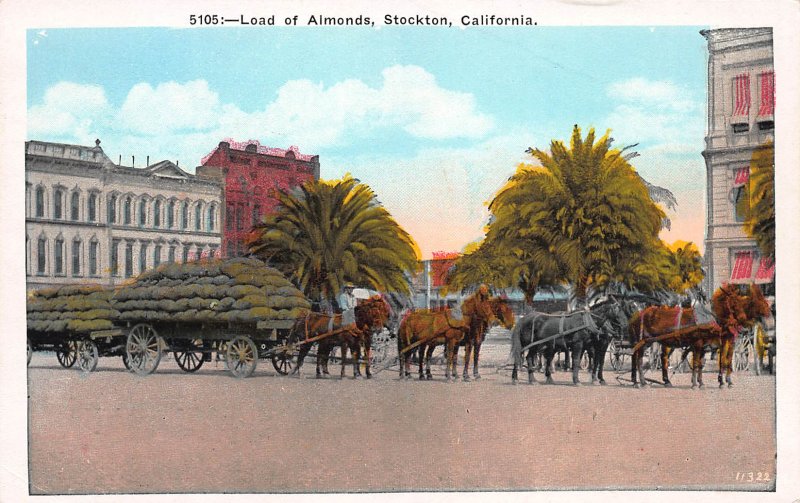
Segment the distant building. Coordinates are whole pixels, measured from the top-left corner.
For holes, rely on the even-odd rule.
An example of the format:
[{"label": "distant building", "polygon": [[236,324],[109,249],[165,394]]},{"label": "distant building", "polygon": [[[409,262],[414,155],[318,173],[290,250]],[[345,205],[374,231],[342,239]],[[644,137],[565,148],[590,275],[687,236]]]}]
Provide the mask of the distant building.
[{"label": "distant building", "polygon": [[258,141],[238,142],[227,140],[219,143],[217,147],[203,158],[196,172],[199,177],[218,180],[224,185],[224,198],[226,202],[224,210],[223,247],[225,257],[246,255],[245,241],[254,224],[267,214],[273,211],[277,203],[275,196],[277,190],[294,188],[308,180],[318,180],[320,175],[319,157],[300,153],[296,147],[291,147],[287,150],[262,146]]},{"label": "distant building", "polygon": [[25,143],[25,161],[26,275],[28,288],[35,289],[74,283],[96,283],[111,286],[165,262],[183,262],[207,256],[219,255],[221,236],[222,187],[218,181],[201,179],[184,171],[171,161],[163,161],[141,168],[116,165],[105,154],[97,141],[94,147],[45,142],[32,140]]},{"label": "distant building", "polygon": [[764,284],[767,292],[774,293],[774,265],[762,257],[754,241],[745,234],[742,225],[744,217],[737,209],[737,203],[744,195],[743,187],[748,181],[751,158],[755,148],[774,138],[774,105],[775,83],[773,56],[773,37],[771,28],[717,29],[700,31],[708,42],[708,128],[703,155],[706,161],[707,183],[707,224],[705,244],[706,288],[713,292],[722,282],[745,283],[755,282]]}]

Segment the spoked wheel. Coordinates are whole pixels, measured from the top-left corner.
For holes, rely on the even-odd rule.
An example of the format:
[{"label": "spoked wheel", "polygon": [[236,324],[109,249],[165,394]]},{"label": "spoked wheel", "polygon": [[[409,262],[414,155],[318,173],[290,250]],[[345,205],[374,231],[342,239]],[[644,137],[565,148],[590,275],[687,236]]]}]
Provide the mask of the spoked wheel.
[{"label": "spoked wheel", "polygon": [[99,359],[99,353],[96,344],[91,340],[85,340],[79,342],[77,346],[77,361],[79,369],[83,372],[88,373],[93,371],[96,369]]},{"label": "spoked wheel", "polygon": [[56,356],[61,366],[65,368],[70,368],[75,364],[77,356],[77,345],[75,341],[68,341],[63,346],[56,350]]},{"label": "spoked wheel", "polygon": [[155,371],[160,361],[162,355],[159,335],[151,326],[146,324],[140,324],[133,327],[128,336],[126,346],[127,361],[130,369],[138,375],[146,375]]},{"label": "spoked wheel", "polygon": [[124,365],[127,370],[131,370],[127,355],[127,352],[123,352],[121,356],[122,357],[122,361]]},{"label": "spoked wheel", "polygon": [[621,371],[624,361],[624,356],[621,352],[616,341],[611,340],[607,349],[607,352],[609,356],[609,360],[611,368],[615,371]]},{"label": "spoked wheel", "polygon": [[254,371],[257,365],[258,353],[257,348],[253,341],[247,336],[236,336],[228,345],[226,355],[226,361],[229,371],[237,378],[244,378],[250,376]]},{"label": "spoked wheel", "polygon": [[736,372],[749,370],[751,363],[751,355],[754,354],[752,340],[748,337],[743,337],[738,341],[734,350],[732,366],[734,371]]},{"label": "spoked wheel", "polygon": [[27,340],[27,365],[29,365],[32,358],[33,349],[29,338]]},{"label": "spoked wheel", "polygon": [[202,348],[202,340],[197,339],[195,340],[190,340],[185,342],[185,349],[174,351],[174,357],[180,368],[186,372],[194,372],[200,369],[204,362]]},{"label": "spoked wheel", "polygon": [[288,345],[285,347],[272,353],[271,359],[273,366],[278,373],[282,375],[287,375],[293,371],[296,365],[295,360],[297,353],[293,345]]}]

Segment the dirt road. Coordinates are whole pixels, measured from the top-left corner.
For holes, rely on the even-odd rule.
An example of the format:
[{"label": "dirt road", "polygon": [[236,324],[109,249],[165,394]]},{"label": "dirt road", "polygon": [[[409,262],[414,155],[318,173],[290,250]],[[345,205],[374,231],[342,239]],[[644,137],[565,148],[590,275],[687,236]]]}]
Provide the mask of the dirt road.
[{"label": "dirt road", "polygon": [[705,390],[690,390],[688,374],[676,375],[676,389],[655,387],[639,390],[619,385],[608,370],[609,386],[571,386],[567,373],[556,373],[557,386],[511,385],[508,374],[486,367],[481,381],[465,383],[398,381],[396,372],[384,371],[371,380],[313,380],[313,365],[304,366],[305,379],[276,376],[269,362],[262,362],[253,377],[237,381],[212,362],[192,376],[179,370],[174,361],[164,361],[156,374],[141,378],[126,372],[118,358],[102,358],[97,371],[87,376],[60,368],[52,354],[35,354],[29,368],[31,493],[36,494],[175,492],[270,492],[462,490],[592,488],[732,488],[757,490],[770,487],[775,477],[774,377],[738,374],[733,389],[717,389],[714,374],[707,374]]}]

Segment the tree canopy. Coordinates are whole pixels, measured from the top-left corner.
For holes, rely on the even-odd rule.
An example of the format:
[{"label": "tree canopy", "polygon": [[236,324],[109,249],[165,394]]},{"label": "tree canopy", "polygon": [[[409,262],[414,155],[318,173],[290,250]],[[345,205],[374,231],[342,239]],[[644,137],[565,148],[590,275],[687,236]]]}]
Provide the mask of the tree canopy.
[{"label": "tree canopy", "polygon": [[418,268],[419,253],[417,246],[411,237],[379,202],[371,188],[347,175],[341,180],[306,182],[293,192],[280,191],[277,196],[279,204],[276,212],[257,225],[248,244],[251,252],[280,270],[312,300],[334,299],[348,282],[378,290],[406,294],[410,292],[409,276]]},{"label": "tree canopy", "polygon": [[[569,147],[559,140],[552,141],[548,152],[533,148],[528,151],[539,165],[522,164],[490,203],[491,218],[485,239],[475,251],[462,257],[457,263],[451,276],[453,285],[463,287],[482,279],[498,287],[518,287],[531,299],[538,288],[571,285],[578,297],[584,298],[590,286],[596,288],[611,283],[620,283],[647,291],[668,287],[671,280],[676,288],[684,285],[676,280],[676,267],[686,259],[669,249],[657,236],[667,216],[652,196],[658,197],[669,206],[674,206],[674,197],[669,191],[646,183],[628,161],[636,154],[624,154],[625,149],[613,149],[609,132],[597,140],[592,128],[584,139],[577,124],[573,130]],[[690,263],[699,268],[693,254]]]},{"label": "tree canopy", "polygon": [[739,203],[746,207],[739,209],[746,217],[743,225],[746,233],[755,240],[762,254],[774,261],[775,247],[775,198],[774,175],[774,144],[769,141],[755,150],[752,156],[748,183],[744,187],[745,193]]}]

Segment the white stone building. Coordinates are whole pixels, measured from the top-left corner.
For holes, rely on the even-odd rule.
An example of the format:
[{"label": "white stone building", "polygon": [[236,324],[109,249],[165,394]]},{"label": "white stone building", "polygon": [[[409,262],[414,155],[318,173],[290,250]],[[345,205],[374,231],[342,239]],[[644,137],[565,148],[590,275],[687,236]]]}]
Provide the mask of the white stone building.
[{"label": "white stone building", "polygon": [[706,288],[712,292],[723,282],[746,283],[755,282],[764,284],[768,293],[774,292],[774,264],[762,258],[755,242],[746,235],[742,226],[744,218],[737,210],[737,202],[744,195],[743,185],[747,183],[752,155],[755,148],[774,138],[774,105],[775,83],[773,57],[773,37],[771,28],[752,28],[748,29],[723,29],[705,30],[700,33],[708,40],[708,126],[704,153],[707,176],[707,224],[705,244]]},{"label": "white stone building", "polygon": [[28,289],[36,289],[64,284],[95,283],[112,286],[164,262],[180,262],[218,254],[221,241],[222,186],[220,182],[199,178],[182,170],[171,161],[162,161],[143,168],[116,165],[104,154],[99,141],[92,147],[35,141],[26,141],[26,176],[25,199],[26,235],[26,273]]}]

